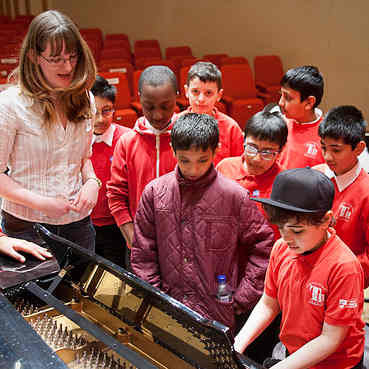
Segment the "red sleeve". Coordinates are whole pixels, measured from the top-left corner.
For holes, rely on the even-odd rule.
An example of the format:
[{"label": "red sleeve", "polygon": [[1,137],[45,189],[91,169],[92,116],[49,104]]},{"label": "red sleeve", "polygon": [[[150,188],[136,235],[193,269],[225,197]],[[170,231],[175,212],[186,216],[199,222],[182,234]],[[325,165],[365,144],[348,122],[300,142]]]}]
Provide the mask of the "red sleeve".
[{"label": "red sleeve", "polygon": [[[362,254],[357,255],[357,257],[360,263],[364,273],[364,289],[368,288],[369,286],[369,257],[368,253],[369,251],[369,247],[368,244],[365,250]],[[368,240],[368,238],[365,239]]]},{"label": "red sleeve", "polygon": [[329,288],[329,293],[327,297],[326,304],[325,322],[332,325],[348,325],[355,321],[361,316],[363,299],[363,277],[361,269],[355,262],[343,264],[332,279],[333,283]]},{"label": "red sleeve", "polygon": [[361,214],[359,227],[363,233],[362,240],[362,252],[357,254],[356,255],[360,263],[364,273],[364,290],[369,286],[369,206],[368,201],[364,201],[362,205],[360,210]]},{"label": "red sleeve", "polygon": [[145,188],[142,194],[135,217],[134,228],[134,234],[131,251],[131,266],[135,274],[155,287],[160,288],[161,280],[157,246],[154,209],[153,200],[152,187],[149,183]]},{"label": "red sleeve", "polygon": [[117,225],[119,226],[126,223],[133,221],[129,210],[129,201],[128,178],[126,156],[126,151],[124,146],[123,135],[118,141],[114,151],[111,169],[111,178],[107,185],[107,194],[109,207]]}]

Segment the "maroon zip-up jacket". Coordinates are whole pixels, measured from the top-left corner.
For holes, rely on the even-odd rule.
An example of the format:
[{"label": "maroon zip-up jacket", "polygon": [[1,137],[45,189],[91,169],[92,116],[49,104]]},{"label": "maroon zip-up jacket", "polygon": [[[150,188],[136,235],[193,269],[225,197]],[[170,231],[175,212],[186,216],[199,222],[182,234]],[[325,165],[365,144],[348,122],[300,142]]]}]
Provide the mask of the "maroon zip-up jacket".
[{"label": "maroon zip-up jacket", "polygon": [[[208,172],[197,181],[190,181],[183,178],[178,169],[150,182],[144,189],[135,218],[133,246],[131,252],[131,260],[133,271],[140,277],[209,319],[218,321],[234,329],[234,315],[233,306],[235,302],[246,311],[250,311],[254,306],[263,292],[265,274],[273,242],[273,232],[256,206],[249,198],[247,191],[235,182],[226,178],[216,171],[212,165]],[[225,274],[228,282],[234,293],[232,303],[221,303],[216,298],[217,287],[216,278],[220,274]]]}]

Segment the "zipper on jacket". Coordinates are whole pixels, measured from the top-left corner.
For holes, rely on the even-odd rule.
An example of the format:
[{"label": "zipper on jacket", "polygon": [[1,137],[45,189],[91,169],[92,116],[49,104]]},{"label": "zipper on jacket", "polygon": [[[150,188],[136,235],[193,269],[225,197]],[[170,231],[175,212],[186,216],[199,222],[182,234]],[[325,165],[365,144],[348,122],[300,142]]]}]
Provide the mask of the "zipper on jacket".
[{"label": "zipper on jacket", "polygon": [[159,176],[160,159],[160,135],[155,135],[156,139],[156,177],[157,179],[160,175]]}]

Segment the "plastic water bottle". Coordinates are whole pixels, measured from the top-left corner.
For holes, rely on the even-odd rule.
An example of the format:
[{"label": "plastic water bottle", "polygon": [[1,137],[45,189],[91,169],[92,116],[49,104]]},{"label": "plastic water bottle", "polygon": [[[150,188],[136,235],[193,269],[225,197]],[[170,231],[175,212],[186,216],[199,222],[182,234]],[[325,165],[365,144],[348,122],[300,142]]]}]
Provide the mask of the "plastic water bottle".
[{"label": "plastic water bottle", "polygon": [[218,275],[217,278],[218,287],[217,288],[217,299],[222,302],[231,302],[232,300],[232,293],[227,283],[226,276],[224,275]]}]

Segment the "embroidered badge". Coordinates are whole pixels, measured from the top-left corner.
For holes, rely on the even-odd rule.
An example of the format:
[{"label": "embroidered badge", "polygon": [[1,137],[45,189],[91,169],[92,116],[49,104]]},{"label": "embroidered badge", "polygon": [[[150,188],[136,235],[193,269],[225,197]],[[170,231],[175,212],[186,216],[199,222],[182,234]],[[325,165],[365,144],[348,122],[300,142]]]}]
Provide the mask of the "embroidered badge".
[{"label": "embroidered badge", "polygon": [[255,190],[252,192],[252,196],[255,197],[259,197],[260,195],[260,191],[259,190]]},{"label": "embroidered badge", "polygon": [[310,282],[307,287],[309,291],[310,295],[309,303],[313,305],[319,306],[323,306],[325,301],[326,289],[326,288],[319,283],[314,282]]},{"label": "embroidered badge", "polygon": [[307,142],[303,145],[305,146],[305,151],[304,156],[311,158],[315,158],[318,152],[318,144],[315,142]]},{"label": "embroidered badge", "polygon": [[342,220],[348,222],[349,222],[353,213],[353,206],[349,204],[345,203],[341,203],[338,210],[337,214],[335,216],[337,220]]}]

